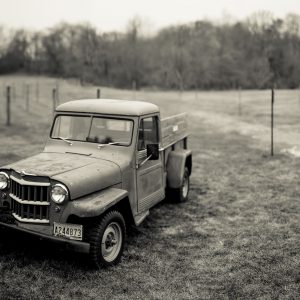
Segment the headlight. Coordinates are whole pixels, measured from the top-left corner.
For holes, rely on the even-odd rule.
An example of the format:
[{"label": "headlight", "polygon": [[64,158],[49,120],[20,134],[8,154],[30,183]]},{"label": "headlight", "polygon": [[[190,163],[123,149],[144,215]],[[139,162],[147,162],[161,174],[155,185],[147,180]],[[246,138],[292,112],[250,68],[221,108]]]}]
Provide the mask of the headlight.
[{"label": "headlight", "polygon": [[4,190],[9,187],[9,177],[6,173],[2,172],[0,172],[0,190]]},{"label": "headlight", "polygon": [[52,187],[50,195],[52,200],[57,204],[60,204],[64,202],[68,195],[68,191],[66,187],[64,185],[60,184],[56,184]]}]

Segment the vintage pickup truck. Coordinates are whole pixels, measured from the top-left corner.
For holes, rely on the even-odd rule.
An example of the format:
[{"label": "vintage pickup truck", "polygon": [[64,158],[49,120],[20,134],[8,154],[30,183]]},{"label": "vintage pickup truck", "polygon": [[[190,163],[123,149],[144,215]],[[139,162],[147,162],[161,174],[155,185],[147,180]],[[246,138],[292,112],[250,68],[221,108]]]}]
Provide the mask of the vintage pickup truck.
[{"label": "vintage pickup truck", "polygon": [[63,244],[73,250],[88,253],[93,264],[97,267],[113,265],[120,261],[124,247],[126,228],[131,225],[138,226],[149,213],[149,209],[165,198],[166,192],[176,201],[187,201],[189,190],[189,180],[192,170],[192,153],[187,148],[187,124],[186,115],[182,114],[161,120],[159,109],[156,105],[146,102],[104,99],[87,99],[67,102],[57,107],[51,131],[43,152],[7,166],[0,168],[0,225],[35,235],[42,239],[46,239]]}]

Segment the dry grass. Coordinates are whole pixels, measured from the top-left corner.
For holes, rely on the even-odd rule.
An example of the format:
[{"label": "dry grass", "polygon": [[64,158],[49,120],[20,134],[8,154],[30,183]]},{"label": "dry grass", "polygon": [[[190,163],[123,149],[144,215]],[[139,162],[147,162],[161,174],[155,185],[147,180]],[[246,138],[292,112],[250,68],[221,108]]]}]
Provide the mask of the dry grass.
[{"label": "dry grass", "polygon": [[[269,158],[266,146],[268,135],[261,139],[251,138],[252,133],[238,126],[234,129],[228,120],[264,126],[263,122],[258,122],[249,99],[249,113],[240,119],[229,106],[237,101],[229,97],[230,93],[199,93],[197,101],[193,93],[183,94],[181,102],[178,94],[170,92],[144,92],[135,96],[160,103],[164,114],[169,114],[186,110],[190,112],[191,144],[194,154],[194,166],[190,198],[188,203],[178,205],[166,201],[154,208],[142,226],[131,230],[122,263],[114,268],[97,271],[89,269],[83,256],[58,249],[53,245],[26,236],[3,231],[0,245],[1,299],[109,299],[259,299],[299,299],[300,267],[299,221],[300,175],[300,159],[278,153],[279,149],[287,144],[277,144],[277,156]],[[0,124],[0,165],[4,164],[40,151],[48,128],[48,119],[51,113],[45,118],[36,116],[51,107],[46,102],[47,89],[43,89],[45,103],[36,105],[36,111],[25,115],[20,98],[14,105],[14,125],[9,129]],[[84,97],[95,93],[95,87],[80,88],[69,83],[61,83],[60,89],[64,88],[71,99],[77,92]],[[104,94],[121,98],[134,97],[131,91],[118,91],[103,89]],[[228,119],[223,127],[213,120],[219,120],[220,114]],[[218,115],[213,115],[213,100],[217,104]],[[51,79],[39,79],[50,87]],[[250,96],[264,94],[248,92]],[[228,103],[220,102],[222,96]],[[296,105],[291,114],[296,115]],[[296,95],[292,92],[285,91],[289,95]],[[36,79],[26,77],[27,81]],[[201,119],[197,113],[202,112]],[[295,127],[300,125],[292,123]]]}]

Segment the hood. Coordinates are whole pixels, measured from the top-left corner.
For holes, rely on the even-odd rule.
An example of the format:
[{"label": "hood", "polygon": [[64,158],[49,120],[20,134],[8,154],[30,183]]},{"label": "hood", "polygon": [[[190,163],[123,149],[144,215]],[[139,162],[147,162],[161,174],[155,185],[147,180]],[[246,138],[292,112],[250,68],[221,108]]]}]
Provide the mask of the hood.
[{"label": "hood", "polygon": [[121,182],[121,172],[119,167],[116,163],[106,160],[90,157],[85,155],[66,153],[44,153],[39,154],[4,167],[7,169],[12,169],[18,172],[22,172],[28,175],[48,177],[54,180],[61,182],[67,186],[70,192],[71,199],[75,199],[87,194],[89,194]]}]

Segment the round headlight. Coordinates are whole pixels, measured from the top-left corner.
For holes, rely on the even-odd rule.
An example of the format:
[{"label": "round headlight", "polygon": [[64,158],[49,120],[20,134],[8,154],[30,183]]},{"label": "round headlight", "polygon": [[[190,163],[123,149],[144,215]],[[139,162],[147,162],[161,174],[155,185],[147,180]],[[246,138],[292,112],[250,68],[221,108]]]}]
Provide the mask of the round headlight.
[{"label": "round headlight", "polygon": [[68,195],[68,191],[66,187],[64,185],[60,184],[57,184],[52,187],[50,195],[51,195],[51,199],[57,204],[60,204],[64,202]]},{"label": "round headlight", "polygon": [[9,177],[6,173],[2,172],[0,172],[0,190],[4,190],[9,187]]}]

